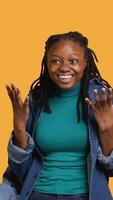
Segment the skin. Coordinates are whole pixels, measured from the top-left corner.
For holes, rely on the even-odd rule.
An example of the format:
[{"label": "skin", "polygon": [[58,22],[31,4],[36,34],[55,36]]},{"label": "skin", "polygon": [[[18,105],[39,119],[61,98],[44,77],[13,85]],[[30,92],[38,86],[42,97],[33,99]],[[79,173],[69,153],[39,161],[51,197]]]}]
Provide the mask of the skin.
[{"label": "skin", "polygon": [[94,91],[94,95],[96,103],[94,105],[93,102],[92,103],[90,99],[87,98],[85,99],[87,103],[91,109],[93,113],[98,124],[98,128],[99,132],[100,142],[102,149],[103,154],[106,156],[107,156],[112,152],[113,148],[113,103],[112,105],[113,93],[112,88],[109,88],[109,94],[107,97],[106,89],[104,88],[102,88],[102,94],[103,95],[99,96],[98,91],[96,88]]},{"label": "skin", "polygon": [[[63,40],[53,45],[50,49],[47,56],[47,63],[49,75],[50,77],[53,81],[59,88],[66,89],[70,89],[76,86],[81,79],[83,75],[84,69],[86,65],[86,60],[84,56],[84,51],[82,47],[76,43],[72,41],[67,40]],[[60,75],[68,75],[71,74],[72,76],[71,78],[67,79],[68,78],[61,79],[57,76]]]},{"label": "skin", "polygon": [[[86,65],[86,61],[83,48],[76,43],[72,41],[66,40],[55,43],[50,49],[47,56],[47,63],[49,75],[52,80],[58,87],[67,90],[65,89],[70,89],[76,86],[81,79]],[[102,93],[99,97],[98,90],[94,90],[95,105],[89,98],[85,98],[85,100],[88,105],[91,109],[93,113],[98,124],[98,126],[100,142],[102,149],[104,155],[109,155],[113,149],[113,106],[112,102],[113,94],[112,88],[109,88],[109,93],[107,96],[106,92],[106,88],[102,88]],[[12,104],[13,112],[13,119],[15,139],[15,145],[19,146],[21,148],[25,149],[27,146],[27,137],[25,129],[25,126],[28,119],[29,113],[29,109],[28,105],[29,103],[29,99],[27,96],[23,102],[22,100],[20,90],[13,84],[9,85],[5,85],[10,99]],[[70,75],[68,74],[72,74],[72,76],[68,78],[65,78],[65,75]],[[62,76],[60,79],[58,75]]]},{"label": "skin", "polygon": [[27,146],[27,138],[28,140],[26,133],[25,126],[28,119],[29,113],[29,100],[28,96],[26,97],[24,101],[22,101],[22,99],[19,88],[18,88],[13,84],[9,85],[6,85],[7,92],[9,97],[11,101],[13,112],[13,123],[15,139],[14,141],[15,145],[19,146],[20,148],[25,149]]}]

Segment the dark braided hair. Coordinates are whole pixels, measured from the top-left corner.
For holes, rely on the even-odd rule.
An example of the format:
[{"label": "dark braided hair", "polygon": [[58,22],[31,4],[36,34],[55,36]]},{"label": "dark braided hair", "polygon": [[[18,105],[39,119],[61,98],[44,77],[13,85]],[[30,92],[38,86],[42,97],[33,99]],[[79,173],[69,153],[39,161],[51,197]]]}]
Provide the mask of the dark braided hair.
[{"label": "dark braided hair", "polygon": [[87,125],[87,105],[85,101],[85,97],[89,95],[87,94],[89,83],[92,78],[98,78],[101,83],[102,80],[107,87],[111,87],[110,86],[107,81],[106,81],[103,79],[102,78],[97,67],[95,63],[95,61],[98,62],[96,55],[92,49],[88,48],[88,39],[78,32],[67,32],[69,33],[59,34],[58,34],[50,36],[46,42],[45,47],[45,52],[43,57],[41,66],[41,70],[39,78],[35,80],[32,84],[30,88],[30,91],[34,100],[34,103],[36,107],[42,105],[44,105],[44,112],[52,113],[51,112],[49,104],[49,98],[55,95],[58,89],[58,88],[49,76],[47,65],[47,61],[46,60],[49,49],[56,43],[63,40],[70,40],[75,42],[79,44],[84,50],[86,61],[87,64],[84,70],[83,76],[81,80],[81,87],[79,96],[77,104],[78,122],[79,122],[81,118],[80,113],[80,102],[82,106],[82,118]]}]

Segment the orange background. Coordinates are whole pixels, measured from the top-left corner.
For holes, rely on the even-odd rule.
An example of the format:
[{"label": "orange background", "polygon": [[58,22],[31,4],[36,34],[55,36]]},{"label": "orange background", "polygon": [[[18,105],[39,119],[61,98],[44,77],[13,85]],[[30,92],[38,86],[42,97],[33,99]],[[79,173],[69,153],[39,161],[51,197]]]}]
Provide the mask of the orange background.
[{"label": "orange background", "polygon": [[[23,99],[28,92],[30,86],[34,79],[36,79],[39,74],[40,70],[40,65],[43,54],[44,48],[44,43],[50,34],[60,33],[77,30],[87,36],[89,40],[89,45],[96,53],[98,57],[99,61],[99,69],[103,77],[108,80],[113,87],[113,59],[112,55],[113,49],[113,31],[112,27],[113,11],[113,1],[111,0],[106,1],[98,0],[93,1],[89,0],[83,0],[79,1],[75,0],[32,0],[33,1],[27,0],[4,0],[0,2],[0,48],[0,181],[2,181],[2,175],[7,165],[7,145],[10,134],[12,127],[12,110],[9,99],[6,93],[5,84],[13,82],[20,88],[22,93]],[[110,187],[113,194],[113,179],[110,177]]]}]

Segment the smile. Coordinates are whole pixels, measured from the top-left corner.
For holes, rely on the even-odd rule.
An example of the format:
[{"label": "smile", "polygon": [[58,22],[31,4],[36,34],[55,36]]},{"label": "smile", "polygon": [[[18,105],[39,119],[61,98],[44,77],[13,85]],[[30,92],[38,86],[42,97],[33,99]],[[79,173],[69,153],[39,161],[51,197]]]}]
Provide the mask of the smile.
[{"label": "smile", "polygon": [[56,76],[60,79],[68,79],[72,78],[73,75],[71,74],[67,74],[63,75],[58,75]]},{"label": "smile", "polygon": [[60,82],[64,84],[65,83],[70,83],[71,80],[72,82],[73,74],[64,74],[62,75],[57,75],[57,77],[59,81]]}]

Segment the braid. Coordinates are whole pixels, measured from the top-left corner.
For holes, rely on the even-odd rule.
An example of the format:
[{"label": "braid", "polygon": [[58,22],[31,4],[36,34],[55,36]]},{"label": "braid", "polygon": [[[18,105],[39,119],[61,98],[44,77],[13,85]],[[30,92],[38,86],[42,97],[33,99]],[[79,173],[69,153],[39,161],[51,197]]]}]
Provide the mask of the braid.
[{"label": "braid", "polygon": [[78,32],[68,32],[68,33],[52,35],[49,37],[45,44],[45,51],[43,59],[42,58],[41,70],[39,78],[35,80],[32,84],[30,88],[30,93],[31,91],[34,101],[34,103],[36,107],[42,105],[44,105],[44,112],[52,113],[51,112],[49,104],[49,98],[55,95],[56,94],[58,89],[54,82],[53,82],[49,76],[46,59],[46,55],[47,55],[50,48],[54,44],[60,41],[65,40],[70,40],[75,42],[79,44],[84,50],[87,66],[85,67],[83,76],[81,81],[80,92],[77,104],[78,122],[79,122],[81,118],[80,111],[80,105],[82,105],[82,118],[87,125],[87,114],[88,116],[87,109],[87,105],[84,98],[88,96],[88,91],[89,83],[92,78],[96,78],[99,79],[100,82],[104,82],[104,83],[107,87],[111,87],[110,86],[107,81],[103,80],[96,65],[95,61],[98,62],[97,56],[96,55],[92,49],[88,48],[88,39]]}]

